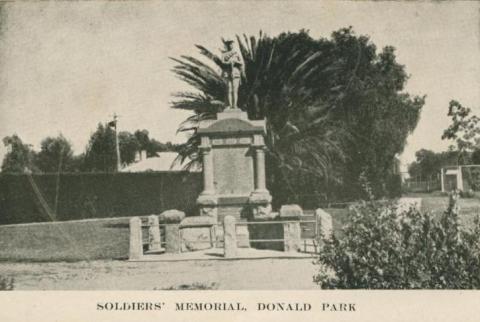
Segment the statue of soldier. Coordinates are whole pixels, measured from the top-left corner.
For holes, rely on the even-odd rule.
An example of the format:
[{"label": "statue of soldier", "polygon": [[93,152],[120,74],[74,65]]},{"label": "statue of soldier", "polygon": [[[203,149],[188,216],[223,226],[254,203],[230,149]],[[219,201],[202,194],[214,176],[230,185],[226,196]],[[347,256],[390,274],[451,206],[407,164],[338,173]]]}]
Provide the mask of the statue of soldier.
[{"label": "statue of soldier", "polygon": [[227,91],[229,108],[234,109],[238,108],[237,104],[238,100],[238,91],[240,83],[242,72],[242,62],[238,53],[234,50],[233,46],[234,40],[224,40],[224,49],[222,52],[222,61],[223,65],[222,76],[227,80],[228,88],[228,93]]}]

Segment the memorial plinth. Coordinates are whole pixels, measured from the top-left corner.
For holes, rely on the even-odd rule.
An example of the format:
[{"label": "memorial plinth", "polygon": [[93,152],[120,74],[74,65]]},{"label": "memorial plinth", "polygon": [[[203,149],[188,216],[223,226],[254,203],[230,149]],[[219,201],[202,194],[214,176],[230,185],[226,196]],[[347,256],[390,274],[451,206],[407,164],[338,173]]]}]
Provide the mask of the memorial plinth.
[{"label": "memorial plinth", "polygon": [[200,210],[200,215],[213,216],[221,223],[226,215],[232,215],[238,220],[245,220],[252,216],[261,216],[270,212],[271,195],[266,188],[265,175],[265,150],[264,136],[265,132],[265,120],[249,120],[246,113],[238,109],[229,109],[217,114],[217,119],[201,121],[197,132],[201,140],[200,150],[202,154],[203,170],[203,191],[197,200]]}]

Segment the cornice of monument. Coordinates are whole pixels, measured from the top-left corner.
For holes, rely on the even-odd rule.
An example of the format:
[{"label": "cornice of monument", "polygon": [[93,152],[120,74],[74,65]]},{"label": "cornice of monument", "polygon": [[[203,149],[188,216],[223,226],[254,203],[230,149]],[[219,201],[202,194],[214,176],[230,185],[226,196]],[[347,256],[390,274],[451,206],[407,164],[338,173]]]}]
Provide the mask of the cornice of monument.
[{"label": "cornice of monument", "polygon": [[227,109],[222,112],[217,114],[217,119],[211,120],[205,120],[200,122],[197,132],[199,134],[218,134],[218,135],[235,133],[252,134],[259,133],[263,134],[266,132],[265,125],[265,120],[249,120],[246,112],[242,111],[239,109]]}]

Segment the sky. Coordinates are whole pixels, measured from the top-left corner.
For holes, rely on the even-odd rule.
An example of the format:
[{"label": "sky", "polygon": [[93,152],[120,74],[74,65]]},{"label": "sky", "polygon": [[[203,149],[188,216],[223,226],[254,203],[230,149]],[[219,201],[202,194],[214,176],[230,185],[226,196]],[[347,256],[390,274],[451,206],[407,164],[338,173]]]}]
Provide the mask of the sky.
[{"label": "sky", "polygon": [[[0,138],[16,133],[24,141],[38,150],[42,139],[62,133],[71,142],[76,153],[84,152],[90,135],[96,128],[98,123],[110,121],[113,113],[119,114],[119,130],[147,129],[151,136],[161,141],[184,142],[184,134],[176,134],[177,126],[190,114],[169,108],[173,92],[190,89],[170,72],[174,63],[168,58],[196,54],[194,44],[201,44],[214,50],[221,47],[220,37],[231,37],[243,33],[257,35],[260,30],[271,36],[287,31],[309,30],[312,38],[329,37],[333,31],[351,25],[357,34],[368,35],[379,49],[389,44],[396,48],[397,61],[405,65],[410,78],[405,90],[414,95],[427,95],[425,103],[417,129],[408,139],[402,158],[404,164],[413,160],[415,151],[426,148],[436,151],[445,150],[450,143],[441,140],[442,131],[450,124],[447,114],[449,100],[454,99],[471,108],[475,114],[480,115],[480,2],[440,2],[294,1],[248,1],[230,2],[208,1],[186,1],[92,2],[75,1],[71,2],[50,2],[4,3],[2,8],[0,42]],[[0,159],[6,152],[6,148],[0,143]]]}]

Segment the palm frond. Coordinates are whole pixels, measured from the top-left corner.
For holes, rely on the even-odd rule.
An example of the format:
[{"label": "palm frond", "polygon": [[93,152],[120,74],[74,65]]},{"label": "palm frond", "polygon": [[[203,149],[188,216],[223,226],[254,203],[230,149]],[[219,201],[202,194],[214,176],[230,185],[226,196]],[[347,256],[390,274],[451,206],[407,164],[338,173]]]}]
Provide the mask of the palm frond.
[{"label": "palm frond", "polygon": [[223,63],[220,57],[219,56],[214,54],[210,51],[204,47],[200,45],[195,45],[200,51],[200,53],[212,61],[216,64],[221,68],[223,65]]},{"label": "palm frond", "polygon": [[[239,93],[239,106],[248,112],[249,117],[266,119],[267,127],[267,136],[266,140],[268,157],[274,162],[285,178],[298,175],[315,177],[319,180],[330,180],[332,175],[345,158],[344,142],[348,140],[348,131],[331,122],[329,111],[337,102],[331,100],[331,96],[322,93],[342,92],[343,81],[334,79],[333,74],[345,65],[330,59],[328,53],[312,48],[308,48],[294,36],[287,34],[283,37],[270,38],[261,31],[258,36],[237,35],[236,39],[245,69]],[[199,139],[195,133],[198,125],[202,120],[213,117],[225,104],[226,83],[220,74],[222,63],[220,57],[203,46],[195,45],[201,56],[206,58],[208,62],[189,56],[182,56],[175,60],[174,74],[199,92],[187,92],[175,93],[172,107],[192,111],[196,114],[188,118],[180,125],[178,131],[194,133],[179,151],[183,159],[198,160],[198,149]]]}]

